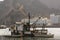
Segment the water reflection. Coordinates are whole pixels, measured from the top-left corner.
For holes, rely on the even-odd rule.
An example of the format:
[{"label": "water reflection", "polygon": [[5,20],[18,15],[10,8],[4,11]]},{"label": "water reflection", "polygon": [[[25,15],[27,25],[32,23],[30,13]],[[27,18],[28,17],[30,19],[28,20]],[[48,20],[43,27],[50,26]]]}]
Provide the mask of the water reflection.
[{"label": "water reflection", "polygon": [[34,37],[23,37],[23,40],[60,40],[60,39],[50,38],[46,38]]},{"label": "water reflection", "polygon": [[0,38],[0,40],[60,40],[60,39],[52,38],[47,38],[35,37],[24,37],[14,38],[10,37],[12,38],[8,37],[2,37],[4,38]]},{"label": "water reflection", "polygon": [[23,40],[48,40],[48,38],[44,38],[36,37],[24,37]]}]

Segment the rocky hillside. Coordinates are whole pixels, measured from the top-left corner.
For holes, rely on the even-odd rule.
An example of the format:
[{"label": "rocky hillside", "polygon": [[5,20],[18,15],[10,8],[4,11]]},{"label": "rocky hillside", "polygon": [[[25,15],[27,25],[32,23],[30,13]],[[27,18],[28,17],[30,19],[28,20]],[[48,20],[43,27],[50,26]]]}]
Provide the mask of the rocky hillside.
[{"label": "rocky hillside", "polygon": [[5,24],[9,25],[13,24],[17,21],[19,21],[26,16],[23,15],[23,13],[20,13],[22,12],[18,10],[21,5],[25,6],[24,7],[24,9],[26,13],[29,12],[30,12],[32,17],[32,15],[35,16],[41,16],[39,15],[44,16],[50,17],[49,16],[49,14],[55,12],[56,10],[56,13],[60,13],[60,10],[56,9],[58,10],[54,9],[50,9],[45,5],[38,0],[5,0],[4,2],[0,4],[0,24]]}]

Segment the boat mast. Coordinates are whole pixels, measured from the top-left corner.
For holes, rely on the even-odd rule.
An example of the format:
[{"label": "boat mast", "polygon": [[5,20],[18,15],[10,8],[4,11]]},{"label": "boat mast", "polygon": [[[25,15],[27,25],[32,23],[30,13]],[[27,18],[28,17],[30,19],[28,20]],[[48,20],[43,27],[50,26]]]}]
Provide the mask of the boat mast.
[{"label": "boat mast", "polygon": [[28,14],[28,21],[29,19],[28,24],[29,22],[29,28],[30,26],[30,11]]}]

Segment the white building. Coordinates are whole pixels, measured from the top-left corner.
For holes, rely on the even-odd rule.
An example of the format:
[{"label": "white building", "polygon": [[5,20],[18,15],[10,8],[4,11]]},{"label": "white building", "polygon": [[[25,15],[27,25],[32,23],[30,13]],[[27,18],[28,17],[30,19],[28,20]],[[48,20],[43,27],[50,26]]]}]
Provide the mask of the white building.
[{"label": "white building", "polygon": [[60,15],[51,14],[50,17],[51,22],[52,24],[56,24],[60,23]]},{"label": "white building", "polygon": [[58,16],[58,23],[60,23],[60,15],[56,15]]}]

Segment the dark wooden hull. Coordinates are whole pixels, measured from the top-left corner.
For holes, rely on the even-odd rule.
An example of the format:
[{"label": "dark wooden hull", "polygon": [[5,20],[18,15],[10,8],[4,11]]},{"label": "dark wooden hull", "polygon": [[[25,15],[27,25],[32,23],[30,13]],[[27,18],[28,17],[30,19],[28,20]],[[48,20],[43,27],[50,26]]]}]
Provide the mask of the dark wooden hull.
[{"label": "dark wooden hull", "polygon": [[53,38],[55,36],[53,35],[35,35],[37,36],[33,35],[25,35],[23,36],[19,35],[5,35],[5,37],[37,37],[48,38]]}]

